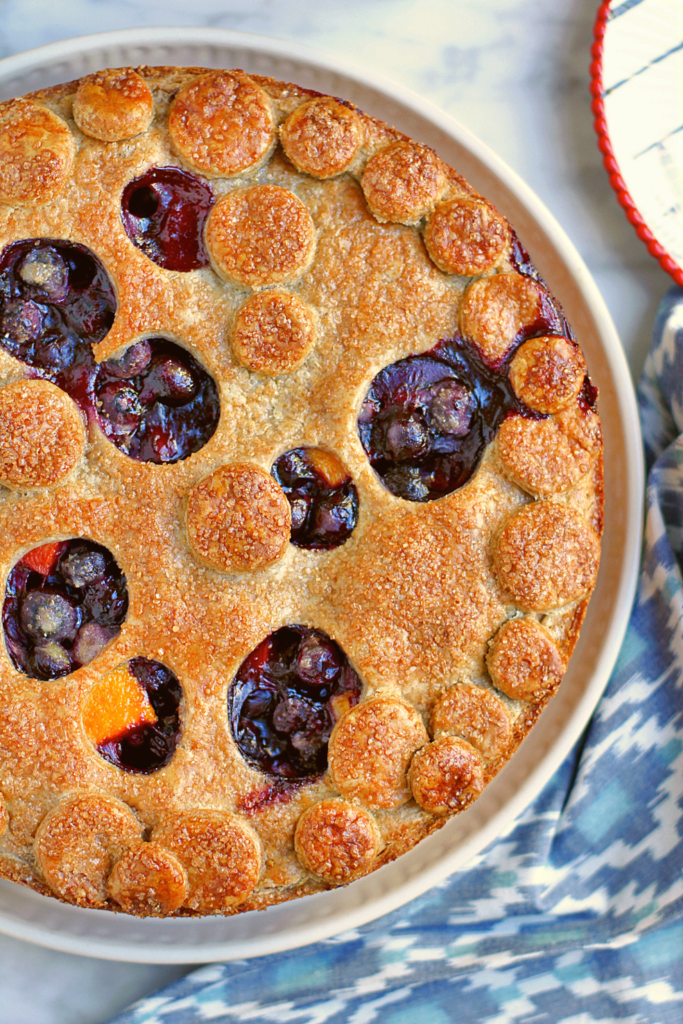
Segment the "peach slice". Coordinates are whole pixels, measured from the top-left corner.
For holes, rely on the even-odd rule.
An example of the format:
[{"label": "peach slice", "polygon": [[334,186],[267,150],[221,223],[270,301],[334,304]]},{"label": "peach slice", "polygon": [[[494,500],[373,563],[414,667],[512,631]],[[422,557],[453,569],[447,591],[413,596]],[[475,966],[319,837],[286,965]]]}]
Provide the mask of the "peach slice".
[{"label": "peach slice", "polygon": [[28,565],[31,569],[47,577],[54,567],[59,556],[65,545],[64,542],[52,542],[33,549],[25,554],[22,560],[24,564]]},{"label": "peach slice", "polygon": [[344,484],[349,478],[349,474],[338,458],[331,453],[319,448],[310,448],[306,450],[306,454],[311,465],[324,479],[330,487],[336,488]]},{"label": "peach slice", "polygon": [[91,742],[98,746],[123,735],[136,727],[146,723],[153,724],[157,721],[157,717],[149,701],[148,695],[130,671],[127,664],[118,667],[98,681],[88,693],[83,711],[83,721],[86,733]]}]

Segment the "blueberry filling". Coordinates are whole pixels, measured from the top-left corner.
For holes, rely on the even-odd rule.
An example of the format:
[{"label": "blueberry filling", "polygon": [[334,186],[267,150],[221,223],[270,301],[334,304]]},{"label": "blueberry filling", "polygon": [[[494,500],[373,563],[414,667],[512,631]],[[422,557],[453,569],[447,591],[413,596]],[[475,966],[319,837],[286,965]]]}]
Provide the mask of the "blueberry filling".
[{"label": "blueberry filling", "polygon": [[360,412],[358,426],[361,442],[373,468],[386,488],[395,496],[414,502],[424,502],[440,498],[463,486],[474,472],[487,445],[493,438],[501,422],[510,411],[533,415],[516,399],[507,375],[507,364],[494,370],[485,364],[473,347],[459,338],[441,342],[426,354],[408,357],[385,368],[373,380]]},{"label": "blueberry filling", "polygon": [[138,656],[128,662],[128,668],[146,694],[156,717],[156,722],[136,725],[120,736],[112,738],[97,746],[97,750],[104,759],[115,766],[131,773],[150,774],[165,766],[173,756],[181,735],[180,708],[182,688],[175,674],[161,663]]},{"label": "blueberry filling", "polygon": [[127,185],[122,195],[122,218],[125,231],[133,244],[155,263],[165,269],[185,272],[208,266],[209,260],[203,240],[204,224],[215,199],[210,187],[192,174],[173,167],[157,167],[150,170]]},{"label": "blueberry filling", "polygon": [[314,448],[298,448],[286,452],[277,459],[270,471],[289,500],[291,515],[291,541],[296,546],[307,549],[330,549],[345,543],[358,522],[358,496],[356,488],[349,475],[336,457],[323,450]]},{"label": "blueberry filling", "polygon": [[[89,540],[76,539],[35,549],[26,555],[11,571],[7,580],[3,610],[3,624],[7,650],[15,667],[32,678],[47,680],[63,676],[92,661],[119,632],[128,610],[128,597],[125,578],[110,552]],[[50,558],[46,561],[41,553],[49,550]]]},{"label": "blueberry filling", "polygon": [[285,626],[268,636],[243,662],[230,688],[228,696],[228,712],[233,735],[242,754],[248,762],[265,773],[291,779],[310,777],[321,773],[326,769],[328,740],[336,720],[359,700],[362,684],[339,645],[320,630],[302,626]]},{"label": "blueberry filling", "polygon": [[140,461],[159,463],[178,461],[201,449],[213,435],[219,421],[220,407],[216,384],[189,352],[171,342],[158,338],[140,342],[128,349],[121,358],[100,364],[95,381],[96,403],[101,427],[107,437],[125,454]]},{"label": "blueberry filling", "polygon": [[178,461],[201,449],[215,432],[220,412],[216,383],[186,350],[164,339],[143,340],[131,346],[120,356],[97,366],[91,347],[102,340],[113,323],[116,307],[113,288],[99,260],[83,246],[51,239],[38,239],[14,243],[5,249],[0,262],[0,346],[33,368],[35,376],[53,381],[77,402],[90,421],[98,421],[107,437],[126,454],[138,460],[159,463]]}]

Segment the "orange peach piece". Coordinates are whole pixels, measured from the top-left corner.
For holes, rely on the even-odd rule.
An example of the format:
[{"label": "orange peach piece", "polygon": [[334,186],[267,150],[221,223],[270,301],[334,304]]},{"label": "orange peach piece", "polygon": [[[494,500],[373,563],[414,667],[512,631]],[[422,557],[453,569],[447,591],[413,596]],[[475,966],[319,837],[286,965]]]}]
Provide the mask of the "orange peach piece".
[{"label": "orange peach piece", "polygon": [[83,712],[83,720],[87,737],[97,746],[122,735],[135,727],[146,723],[153,724],[158,720],[146,692],[131,673],[127,665],[122,665],[113,670],[93,686],[87,697]]}]

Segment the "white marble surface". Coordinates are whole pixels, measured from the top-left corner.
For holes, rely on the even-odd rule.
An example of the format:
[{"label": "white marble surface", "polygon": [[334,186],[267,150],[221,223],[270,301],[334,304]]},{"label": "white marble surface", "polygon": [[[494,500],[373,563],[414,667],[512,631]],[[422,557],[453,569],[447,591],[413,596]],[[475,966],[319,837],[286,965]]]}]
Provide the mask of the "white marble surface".
[{"label": "white marble surface", "polygon": [[[655,308],[671,282],[635,235],[609,186],[593,134],[588,87],[589,48],[598,0],[405,0],[212,0],[61,0],[0,0],[0,57],[74,35],[141,25],[204,25],[245,31],[296,41],[379,72],[435,102],[480,136],[528,182],[559,220],[588,265],[610,309],[634,372],[638,373],[647,350]],[[98,1024],[142,995],[185,973],[186,968],[109,963],[53,952],[0,936],[0,1024]]]}]

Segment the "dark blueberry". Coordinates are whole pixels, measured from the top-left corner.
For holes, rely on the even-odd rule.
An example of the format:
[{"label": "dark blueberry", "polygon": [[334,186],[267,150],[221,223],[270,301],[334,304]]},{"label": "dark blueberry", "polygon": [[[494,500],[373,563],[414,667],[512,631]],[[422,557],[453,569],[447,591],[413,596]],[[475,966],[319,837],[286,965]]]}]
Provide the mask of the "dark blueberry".
[{"label": "dark blueberry", "polygon": [[143,372],[149,364],[151,359],[151,347],[149,341],[143,340],[131,346],[119,357],[107,360],[103,365],[103,369],[111,376],[122,379],[131,378]]},{"label": "dark blueberry", "polygon": [[286,626],[267,637],[244,661],[231,685],[228,696],[228,707],[231,726],[238,747],[247,761],[262,771],[281,778],[301,779],[320,774],[325,770],[329,736],[341,709],[355,705],[360,697],[361,682],[341,648],[322,631],[302,626]]},{"label": "dark blueberry", "polygon": [[334,680],[340,672],[344,658],[337,645],[329,639],[318,633],[314,633],[305,637],[300,644],[296,657],[295,668],[297,675],[306,682],[315,686],[320,686],[328,684]]},{"label": "dark blueberry", "polygon": [[291,520],[291,541],[296,546],[308,549],[330,549],[345,543],[358,522],[358,496],[356,488],[346,471],[335,455],[316,448],[302,448],[289,451],[280,456],[273,465],[271,473],[282,488],[290,504]]},{"label": "dark blueberry", "polygon": [[43,334],[36,342],[34,347],[33,364],[49,371],[61,371],[71,367],[74,362],[79,340],[72,335],[59,332]]},{"label": "dark blueberry", "polygon": [[142,414],[142,410],[138,395],[134,388],[123,381],[106,383],[98,390],[98,404],[100,408],[100,415],[114,433],[126,435],[132,433],[139,427]]},{"label": "dark blueberry", "polygon": [[103,579],[107,571],[107,560],[103,551],[92,550],[89,546],[84,545],[72,548],[65,553],[60,560],[59,572],[69,585],[80,588]]},{"label": "dark blueberry", "polygon": [[186,363],[169,355],[160,355],[153,358],[149,367],[146,372],[143,388],[140,393],[140,401],[144,403],[155,401],[161,401],[167,404],[183,404],[189,402],[197,392],[198,383],[189,367]]},{"label": "dark blueberry", "polygon": [[25,284],[41,292],[50,302],[61,303],[66,300],[69,290],[69,270],[65,261],[55,248],[48,246],[33,249],[26,255],[19,267],[19,276]]},{"label": "dark blueberry", "polygon": [[24,346],[31,342],[35,342],[40,336],[43,330],[43,311],[37,303],[29,299],[9,301],[3,309],[0,329],[5,340],[16,343],[18,347]]},{"label": "dark blueberry", "polygon": [[430,490],[428,485],[423,479],[420,468],[411,466],[397,466],[386,471],[383,477],[384,484],[391,493],[406,500],[420,502],[427,500],[430,495]]},{"label": "dark blueberry", "polygon": [[73,640],[81,622],[79,611],[67,597],[60,594],[41,591],[34,591],[27,594],[21,605],[20,619],[21,627],[26,635],[38,641],[49,640]]},{"label": "dark blueberry", "polygon": [[84,609],[92,619],[101,626],[108,627],[116,627],[121,625],[125,618],[128,608],[128,596],[124,576],[113,577],[108,576],[103,579],[88,586],[86,590],[83,605]]},{"label": "dark blueberry", "polygon": [[130,239],[146,256],[165,269],[185,272],[210,265],[203,239],[205,222],[214,200],[210,187],[192,174],[173,167],[153,168],[126,186],[122,198],[122,218],[125,231]]},{"label": "dark blueberry", "polygon": [[82,626],[76,637],[73,648],[73,654],[76,661],[82,665],[88,664],[99,655],[113,637],[117,636],[118,630],[111,628],[106,628],[92,621]]},{"label": "dark blueberry", "polygon": [[395,407],[383,413],[377,418],[373,432],[373,437],[377,446],[387,456],[397,461],[418,458],[428,452],[430,445],[429,430],[422,414],[417,412]]},{"label": "dark blueberry", "polygon": [[72,670],[72,663],[70,655],[62,645],[54,640],[37,646],[33,650],[33,667],[38,678],[53,679],[69,674]]},{"label": "dark blueberry", "polygon": [[456,381],[445,381],[435,386],[432,390],[432,395],[429,405],[430,424],[438,431],[456,437],[462,437],[468,433],[476,405],[476,399],[473,393],[462,384]]}]

